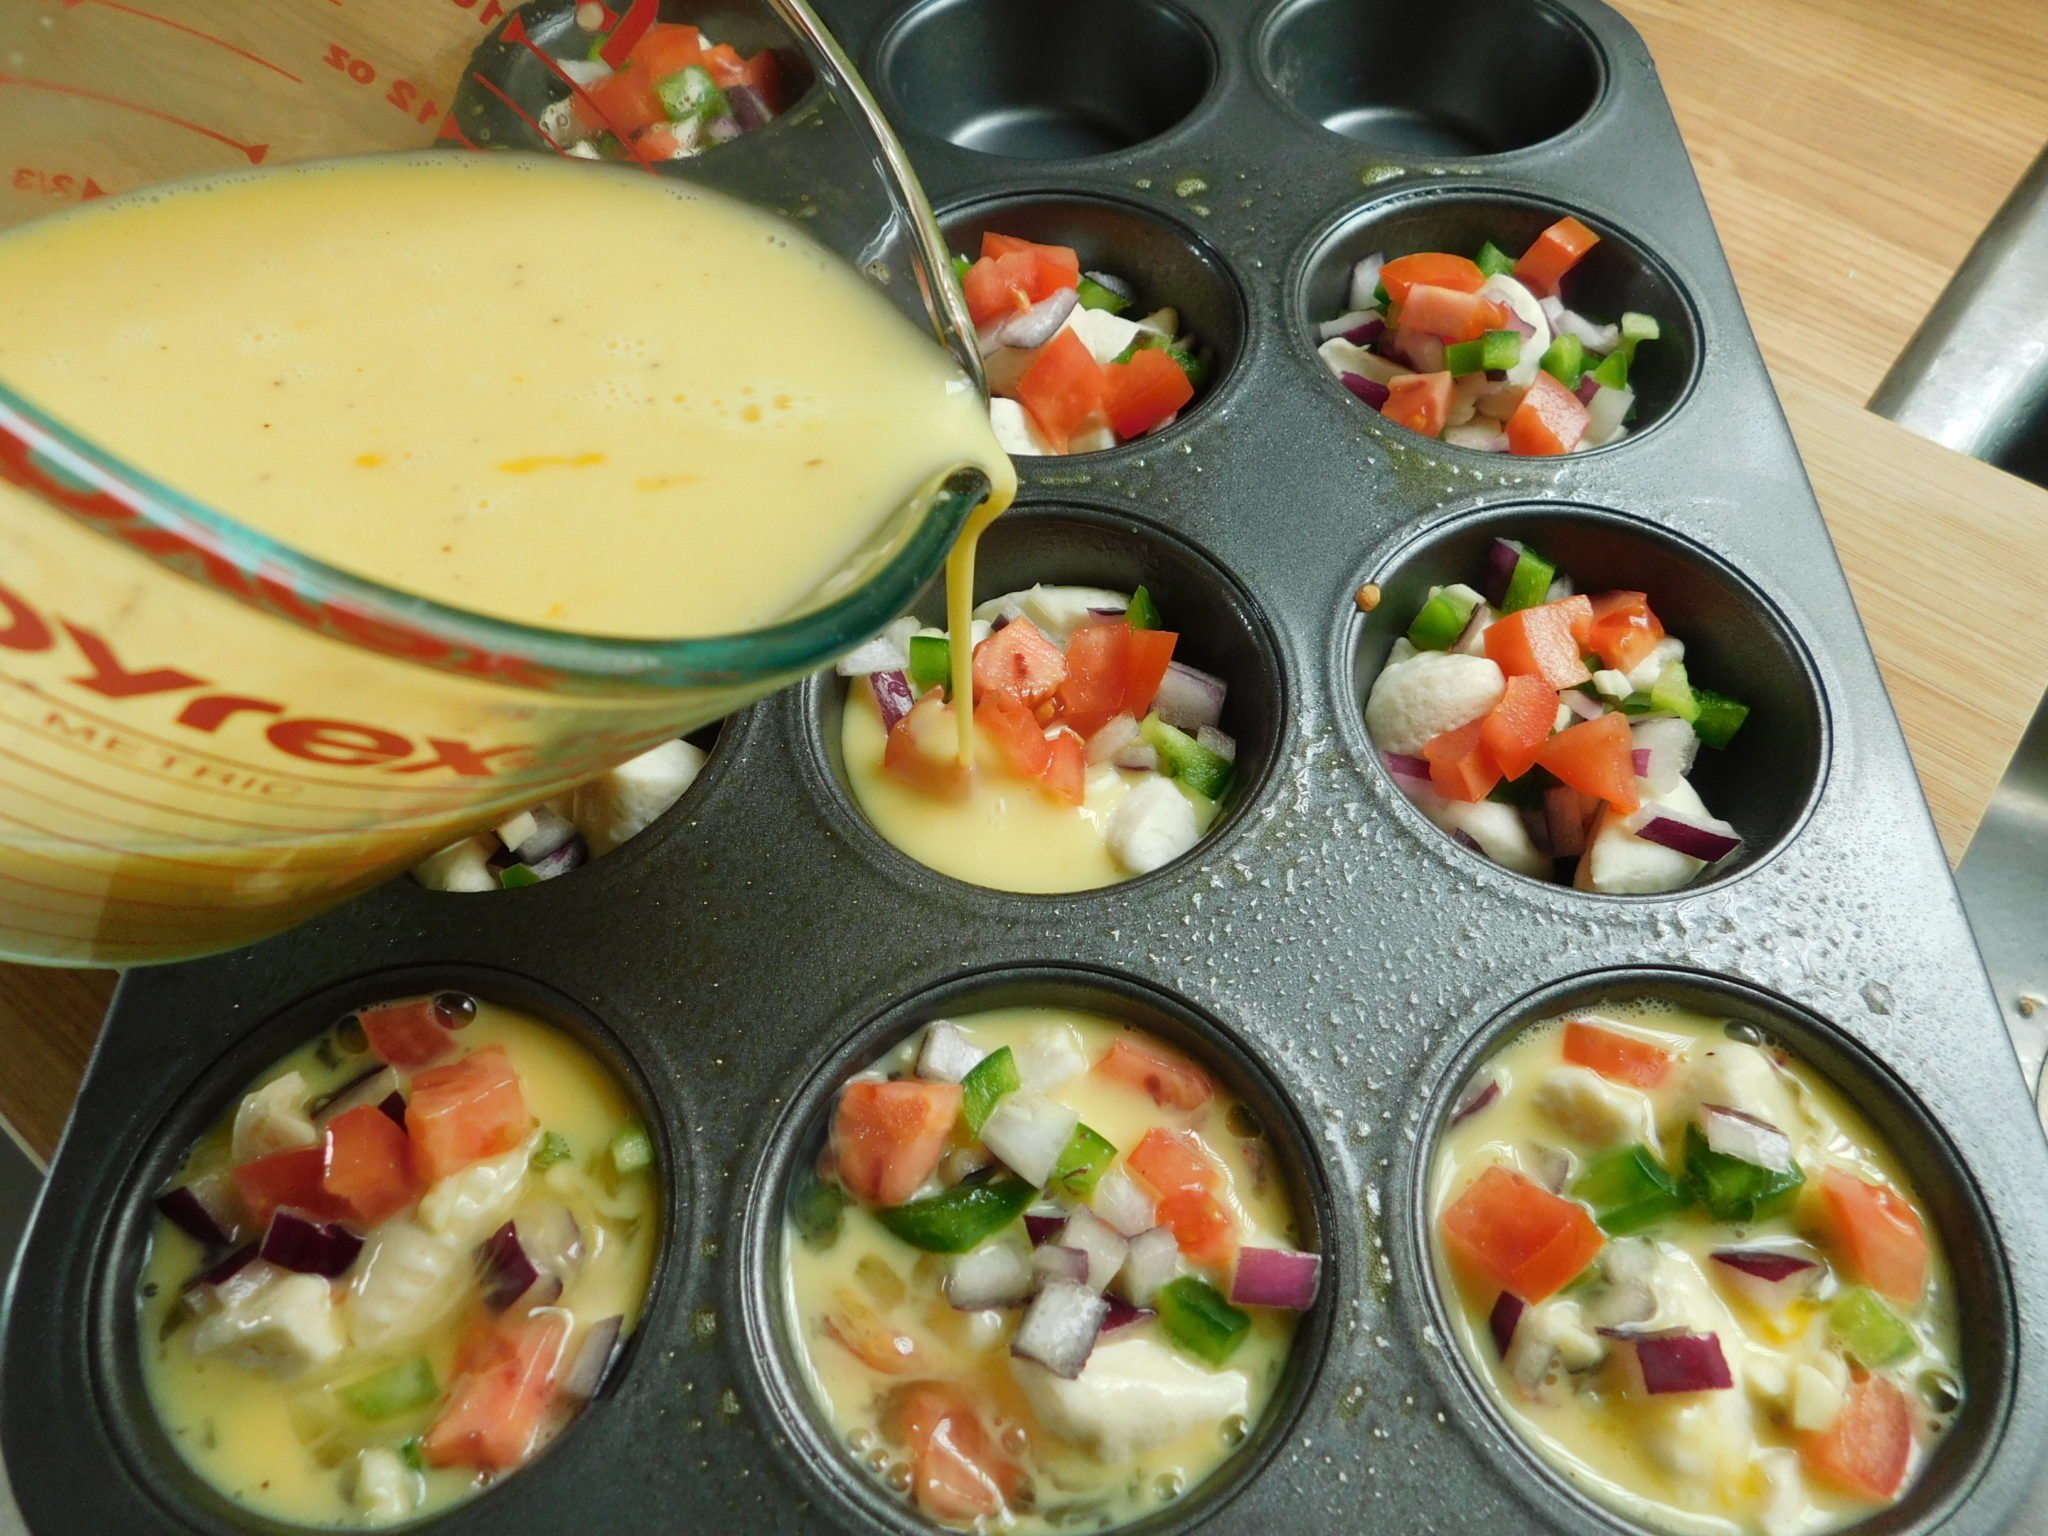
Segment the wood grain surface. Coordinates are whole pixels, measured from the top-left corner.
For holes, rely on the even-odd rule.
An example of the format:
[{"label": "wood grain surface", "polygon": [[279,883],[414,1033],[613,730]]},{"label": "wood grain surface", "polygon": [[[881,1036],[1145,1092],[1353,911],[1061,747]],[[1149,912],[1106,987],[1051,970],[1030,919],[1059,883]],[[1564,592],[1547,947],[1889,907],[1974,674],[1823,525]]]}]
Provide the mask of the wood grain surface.
[{"label": "wood grain surface", "polygon": [[[2048,656],[1964,657],[1937,615],[1971,610],[1988,590],[2017,612],[2048,608],[2039,542],[2048,525],[2048,494],[1906,433],[1860,409],[1980,231],[2048,136],[2048,22],[2037,0],[1618,0],[1650,45],[1871,636],[1951,859],[1959,858],[2048,679]],[[0,967],[0,1113],[40,1156],[53,1149],[113,987],[112,973]]]}]

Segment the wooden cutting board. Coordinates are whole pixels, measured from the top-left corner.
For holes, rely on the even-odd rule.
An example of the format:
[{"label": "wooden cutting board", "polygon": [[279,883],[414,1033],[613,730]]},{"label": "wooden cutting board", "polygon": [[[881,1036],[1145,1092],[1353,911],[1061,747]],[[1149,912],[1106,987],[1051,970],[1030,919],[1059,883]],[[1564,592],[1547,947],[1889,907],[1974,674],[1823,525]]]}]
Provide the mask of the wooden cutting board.
[{"label": "wooden cutting board", "polygon": [[[2048,134],[2048,32],[2037,0],[1617,0],[1652,49],[1869,631],[1951,860],[1959,859],[2048,680],[2048,652],[2024,644],[2016,626],[1972,622],[1980,614],[2048,612],[2048,493],[1914,437],[1859,408]],[[0,1116],[39,1157],[53,1149],[113,987],[112,973],[39,971],[0,965]],[[1969,102],[1968,111],[1926,112],[1927,101]]]}]

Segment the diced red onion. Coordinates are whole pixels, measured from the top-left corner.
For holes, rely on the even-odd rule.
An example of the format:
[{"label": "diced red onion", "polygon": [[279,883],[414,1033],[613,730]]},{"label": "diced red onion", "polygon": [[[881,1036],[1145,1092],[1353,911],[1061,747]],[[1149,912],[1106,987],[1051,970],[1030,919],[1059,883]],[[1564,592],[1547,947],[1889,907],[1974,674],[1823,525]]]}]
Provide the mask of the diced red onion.
[{"label": "diced red onion", "polygon": [[951,1259],[942,1285],[950,1306],[965,1311],[1021,1305],[1028,1298],[1036,1278],[1031,1252],[1013,1243],[997,1240]]},{"label": "diced red onion", "polygon": [[326,1095],[313,1101],[308,1110],[310,1117],[322,1124],[352,1109],[366,1105],[381,1107],[392,1094],[399,1092],[400,1080],[395,1069],[387,1065],[379,1065],[365,1071]]},{"label": "diced red onion", "polygon": [[553,1276],[565,1284],[580,1270],[586,1254],[583,1231],[575,1216],[566,1205],[555,1204],[518,1218],[519,1239],[527,1254],[543,1276]]},{"label": "diced red onion", "polygon": [[540,1278],[540,1273],[521,1243],[515,1222],[508,1220],[478,1247],[477,1261],[483,1287],[482,1298],[490,1310],[502,1312],[527,1293]]},{"label": "diced red onion", "polygon": [[192,1277],[182,1289],[188,1293],[203,1287],[217,1287],[232,1279],[258,1258],[260,1244],[253,1242],[242,1246]]},{"label": "diced red onion", "polygon": [[1037,1213],[1027,1213],[1023,1219],[1029,1241],[1035,1246],[1052,1241],[1064,1226],[1066,1218],[1063,1214]]},{"label": "diced red onion", "polygon": [[1637,747],[1631,750],[1633,772],[1638,778],[1647,777],[1651,770],[1652,762],[1652,753],[1649,749]]},{"label": "diced red onion", "polygon": [[1416,372],[1431,373],[1443,371],[1445,366],[1445,343],[1441,338],[1403,327],[1395,331],[1391,338],[1382,338],[1378,349],[1383,353],[1396,356]]},{"label": "diced red onion", "polygon": [[541,806],[533,808],[529,813],[535,823],[534,830],[511,851],[519,862],[535,867],[577,838],[577,828],[567,819]]},{"label": "diced red onion", "polygon": [[1590,370],[1589,371],[1582,374],[1574,392],[1580,403],[1589,405],[1602,386]]},{"label": "diced red onion", "polygon": [[1139,741],[1141,732],[1138,721],[1128,713],[1120,713],[1106,722],[1088,739],[1086,754],[1091,765],[1113,761],[1123,749]]},{"label": "diced red onion", "polygon": [[1503,304],[1499,306],[1507,316],[1505,328],[1515,330],[1523,339],[1535,335],[1535,329],[1532,323],[1523,318],[1511,305]]},{"label": "diced red onion", "polygon": [[987,1053],[970,1043],[952,1022],[941,1019],[928,1026],[921,1044],[915,1067],[917,1076],[928,1081],[954,1083],[960,1082]]},{"label": "diced red onion", "polygon": [[1648,767],[1638,764],[1637,774],[1649,781],[1653,794],[1667,794],[1691,769],[1699,748],[1699,740],[1689,725],[1674,716],[1640,721],[1631,728],[1632,749],[1638,753],[1649,752]]},{"label": "diced red onion", "polygon": [[1226,762],[1234,763],[1237,755],[1237,746],[1234,738],[1210,725],[1201,725],[1195,733],[1197,744]]},{"label": "diced red onion", "polygon": [[1101,1332],[1104,1337],[1126,1328],[1135,1326],[1151,1320],[1157,1315],[1154,1309],[1134,1306],[1121,1298],[1110,1298],[1108,1310]]},{"label": "diced red onion", "polygon": [[1636,1374],[1646,1395],[1658,1395],[1732,1389],[1734,1381],[1716,1333],[1693,1334],[1680,1329],[1648,1333],[1602,1328],[1600,1333],[1628,1345],[1634,1356]]},{"label": "diced red onion", "polygon": [[990,623],[989,634],[993,634],[1001,631],[1012,621],[1013,615],[1006,613],[998,613]]},{"label": "diced red onion", "polygon": [[1486,857],[1486,851],[1482,844],[1468,831],[1463,828],[1451,828],[1450,833],[1450,840],[1468,850]]},{"label": "diced red onion", "polygon": [[1613,351],[1620,343],[1619,325],[1596,323],[1575,311],[1565,307],[1553,297],[1541,301],[1554,331],[1562,335],[1575,336],[1588,351],[1605,355]]},{"label": "diced red onion", "polygon": [[573,1363],[559,1381],[559,1390],[570,1398],[587,1401],[596,1397],[602,1389],[618,1350],[625,1320],[615,1315],[591,1324]]},{"label": "diced red onion", "polygon": [[1101,1177],[1091,1198],[1091,1209],[1126,1240],[1154,1228],[1155,1206],[1152,1198],[1122,1168],[1112,1168]]},{"label": "diced red onion", "polygon": [[1374,410],[1382,408],[1390,397],[1390,391],[1385,384],[1354,372],[1344,371],[1339,374],[1340,381],[1346,389]]},{"label": "diced red onion", "polygon": [[1075,1210],[1068,1218],[1059,1235],[1060,1246],[1083,1254],[1088,1262],[1081,1282],[1098,1293],[1106,1289],[1122,1268],[1128,1253],[1128,1243],[1124,1237],[1093,1212],[1084,1208]]},{"label": "diced red onion", "polygon": [[1509,452],[1510,443],[1506,435],[1497,425],[1476,421],[1446,428],[1441,439],[1448,444],[1474,451],[1493,453]]},{"label": "diced red onion", "polygon": [[1330,320],[1320,322],[1318,326],[1318,341],[1324,341],[1344,337],[1351,331],[1373,319],[1382,317],[1375,306],[1361,309],[1349,309],[1342,314]]},{"label": "diced red onion", "polygon": [[1068,1282],[1086,1287],[1090,1268],[1088,1255],[1080,1249],[1056,1243],[1044,1243],[1031,1250],[1030,1264],[1034,1271],[1045,1283]]},{"label": "diced red onion", "polygon": [[1237,1305],[1252,1305],[1302,1311],[1313,1305],[1319,1288],[1321,1257],[1316,1254],[1246,1246],[1240,1250],[1229,1299]]},{"label": "diced red onion", "polygon": [[1014,1093],[1003,1099],[983,1127],[982,1141],[989,1150],[1020,1177],[1036,1187],[1045,1185],[1080,1120],[1077,1112],[1063,1103],[1029,1091]]},{"label": "diced red onion", "polygon": [[1547,816],[1541,808],[1536,806],[1518,807],[1518,815],[1533,846],[1546,857],[1554,857],[1550,844]]},{"label": "diced red onion", "polygon": [[1155,695],[1154,709],[1165,723],[1183,731],[1192,731],[1202,725],[1214,726],[1219,723],[1227,694],[1227,685],[1224,679],[1176,661],[1170,661]]},{"label": "diced red onion", "polygon": [[1065,1280],[1052,1280],[1041,1289],[1021,1320],[1011,1343],[1012,1354],[1035,1361],[1062,1378],[1073,1379],[1080,1376],[1110,1310],[1108,1302],[1082,1285]]},{"label": "diced red onion", "polygon": [[1712,863],[1736,851],[1743,840],[1730,829],[1704,826],[1680,817],[1665,807],[1651,804],[1629,818],[1629,830],[1642,839],[1671,849],[1707,863]]},{"label": "diced red onion", "polygon": [[1430,779],[1430,766],[1427,760],[1413,755],[1389,752],[1385,756],[1386,767],[1396,778],[1417,779],[1427,783]]},{"label": "diced red onion", "polygon": [[1577,1162],[1572,1154],[1561,1147],[1544,1145],[1527,1150],[1525,1154],[1527,1172],[1537,1182],[1552,1192],[1561,1192],[1571,1178]]},{"label": "diced red onion", "polygon": [[1491,605],[1482,602],[1475,606],[1463,629],[1449,649],[1457,654],[1484,655],[1484,633],[1499,618]]},{"label": "diced red onion", "polygon": [[238,1228],[229,1199],[232,1187],[215,1174],[162,1193],[155,1202],[157,1210],[168,1220],[207,1247],[224,1247],[233,1241]]},{"label": "diced red onion", "polygon": [[349,1271],[363,1246],[363,1238],[339,1223],[321,1223],[295,1210],[284,1208],[274,1212],[258,1253],[264,1261],[295,1272],[335,1278]]},{"label": "diced red onion", "polygon": [[1118,750],[1112,760],[1117,767],[1141,771],[1157,771],[1159,764],[1157,749],[1150,744],[1141,741],[1127,744]]},{"label": "diced red onion", "polygon": [[1489,1315],[1489,1328],[1498,1353],[1504,1360],[1507,1356],[1517,1327],[1526,1307],[1525,1301],[1512,1293],[1504,1290],[1499,1295]]},{"label": "diced red onion", "polygon": [[579,834],[546,856],[527,865],[536,877],[543,881],[559,877],[581,866],[589,858],[587,845]]},{"label": "diced red onion", "polygon": [[1381,273],[1386,261],[1385,254],[1376,252],[1356,262],[1352,270],[1348,296],[1350,308],[1356,310],[1371,308],[1375,303],[1375,296],[1379,288]]},{"label": "diced red onion", "polygon": [[885,730],[892,729],[908,713],[916,702],[906,674],[899,670],[871,672],[868,677],[869,686],[879,709]]},{"label": "diced red onion", "polygon": [[1082,274],[1097,285],[1128,301],[1135,301],[1136,291],[1132,284],[1120,276],[1099,270],[1088,270]]},{"label": "diced red onion", "polygon": [[1498,609],[1504,601],[1509,582],[1520,559],[1521,547],[1504,539],[1495,539],[1488,548],[1486,568],[1481,589],[1488,603]]},{"label": "diced red onion", "polygon": [[1626,418],[1635,403],[1635,392],[1601,384],[1588,404],[1588,419],[1584,439],[1592,446],[1600,446],[1622,435]]},{"label": "diced red onion", "polygon": [[1370,345],[1386,332],[1386,322],[1381,316],[1375,316],[1343,332],[1343,338],[1354,346],[1365,347]]},{"label": "diced red onion", "polygon": [[743,131],[752,131],[764,126],[772,120],[773,114],[764,97],[753,87],[743,84],[735,84],[726,88],[726,96],[733,117]]},{"label": "diced red onion", "polygon": [[713,143],[728,143],[742,135],[744,130],[735,117],[728,113],[714,118],[705,125],[705,135]]},{"label": "diced red onion", "polygon": [[885,671],[902,672],[908,665],[907,652],[892,633],[884,632],[860,644],[840,658],[835,664],[835,674],[844,677],[866,676]]},{"label": "diced red onion", "polygon": [[1710,1256],[1725,1272],[1725,1277],[1757,1305],[1767,1311],[1782,1310],[1786,1305],[1809,1292],[1825,1271],[1818,1260],[1780,1249],[1715,1249]]},{"label": "diced red onion", "polygon": [[1078,303],[1077,291],[1072,288],[1062,288],[1023,311],[977,334],[981,337],[981,348],[985,356],[1004,346],[1030,351],[1049,342],[1065,322]]},{"label": "diced red onion", "polygon": [[1455,1126],[1476,1115],[1498,1099],[1501,1092],[1500,1082],[1495,1078],[1489,1076],[1482,1084],[1476,1084],[1465,1093],[1452,1112],[1449,1124]]},{"label": "diced red onion", "polygon": [[1579,689],[1567,689],[1560,692],[1560,700],[1581,720],[1597,719],[1607,711],[1605,705],[1595,696]]},{"label": "diced red onion", "polygon": [[1149,1305],[1162,1287],[1177,1276],[1180,1266],[1180,1254],[1177,1240],[1170,1228],[1158,1226],[1130,1238],[1126,1260],[1121,1273],[1121,1287],[1127,1299],[1139,1306]]},{"label": "diced red onion", "polygon": [[1793,1165],[1792,1145],[1789,1137],[1775,1125],[1739,1110],[1719,1104],[1702,1104],[1699,1113],[1699,1122],[1710,1150],[1777,1173],[1788,1172]]},{"label": "diced red onion", "polygon": [[1544,602],[1551,603],[1563,601],[1571,597],[1576,591],[1570,575],[1559,573],[1547,587]]},{"label": "diced red onion", "polygon": [[1091,617],[1108,620],[1122,617],[1128,613],[1128,605],[1121,606],[1091,606],[1086,610]]},{"label": "diced red onion", "polygon": [[406,1128],[407,1103],[401,1092],[394,1090],[378,1103],[375,1107],[402,1130]]}]

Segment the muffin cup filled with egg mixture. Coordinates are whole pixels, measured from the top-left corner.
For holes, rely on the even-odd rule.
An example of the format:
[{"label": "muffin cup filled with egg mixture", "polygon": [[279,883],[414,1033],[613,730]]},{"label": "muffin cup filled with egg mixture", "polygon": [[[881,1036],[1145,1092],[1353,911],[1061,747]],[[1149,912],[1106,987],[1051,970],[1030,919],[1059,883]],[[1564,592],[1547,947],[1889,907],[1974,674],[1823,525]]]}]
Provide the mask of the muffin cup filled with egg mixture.
[{"label": "muffin cup filled with egg mixture", "polygon": [[1248,1105],[1201,1063],[1151,1032],[1064,1007],[1006,1007],[930,1020],[835,1091],[823,1143],[801,1154],[786,1210],[783,1300],[816,1422],[848,1458],[925,1520],[941,1528],[1030,1532],[1106,1530],[1180,1504],[1233,1460],[1276,1406],[1299,1324],[1321,1290],[1323,1263],[1278,1149]]},{"label": "muffin cup filled with egg mixture", "polygon": [[186,1464],[224,1496],[260,1516],[307,1527],[378,1527],[440,1513],[524,1466],[600,1392],[641,1314],[662,1237],[657,1147],[624,1088],[597,1056],[565,1032],[462,992],[445,991],[364,1006],[283,1059],[251,1084],[197,1140],[160,1193],[136,1309],[143,1379],[165,1435]]},{"label": "muffin cup filled with egg mixture", "polygon": [[1887,1141],[1818,1071],[1746,1020],[1717,1017],[1649,997],[1566,1011],[1523,1029],[1498,1048],[1465,1088],[1437,1142],[1427,1195],[1435,1276],[1466,1361],[1509,1426],[1572,1486],[1653,1529],[1785,1536],[1838,1529],[1888,1509],[1919,1480],[1963,1402],[1956,1288],[1928,1206]]}]

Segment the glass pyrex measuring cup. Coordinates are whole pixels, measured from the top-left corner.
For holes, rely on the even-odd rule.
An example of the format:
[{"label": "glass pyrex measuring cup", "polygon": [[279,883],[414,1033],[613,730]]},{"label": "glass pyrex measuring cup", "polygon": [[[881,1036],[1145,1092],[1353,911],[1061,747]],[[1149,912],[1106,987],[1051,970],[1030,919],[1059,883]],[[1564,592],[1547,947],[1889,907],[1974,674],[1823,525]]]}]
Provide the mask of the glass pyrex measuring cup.
[{"label": "glass pyrex measuring cup", "polygon": [[[437,846],[800,676],[884,625],[929,577],[989,482],[978,470],[944,467],[792,616],[760,632],[659,642],[583,636],[493,620],[353,576],[292,552],[94,447],[91,422],[53,420],[0,381],[0,955],[36,962],[127,965],[189,956],[274,932],[381,879]],[[0,228],[134,188],[226,169],[426,146],[561,153],[541,110],[573,89],[558,61],[623,47],[655,18],[656,0],[543,0],[511,9],[494,0],[136,0],[56,0],[0,8]],[[774,48],[792,99],[772,123],[694,159],[645,168],[690,177],[796,218],[934,330],[978,383],[980,360],[927,203],[864,88],[802,0],[669,8],[745,52]]]}]

